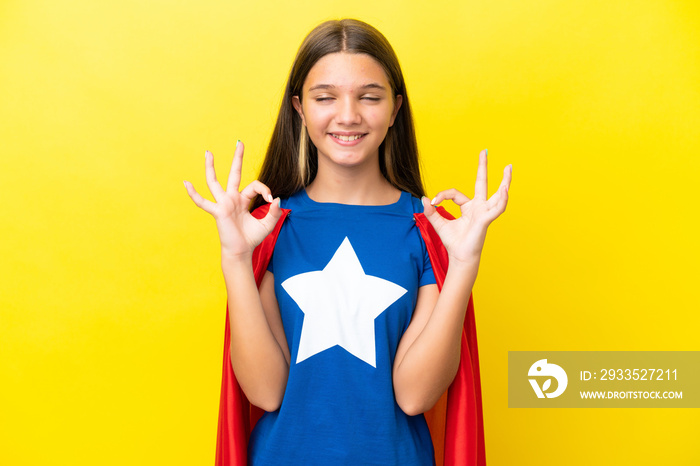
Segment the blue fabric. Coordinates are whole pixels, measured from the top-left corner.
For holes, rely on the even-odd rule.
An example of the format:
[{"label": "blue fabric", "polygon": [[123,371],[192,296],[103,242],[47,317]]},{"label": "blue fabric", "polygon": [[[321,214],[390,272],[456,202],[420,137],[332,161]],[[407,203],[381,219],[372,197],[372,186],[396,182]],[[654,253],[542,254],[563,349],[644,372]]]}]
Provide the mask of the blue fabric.
[{"label": "blue fabric", "polygon": [[[249,445],[249,463],[255,465],[434,465],[433,447],[424,415],[407,416],[395,402],[392,381],[392,367],[398,344],[411,319],[419,286],[436,283],[427,252],[412,214],[424,210],[419,200],[404,192],[397,203],[386,206],[362,206],[313,202],[303,190],[281,203],[292,211],[282,227],[268,270],[274,273],[276,294],[291,355],[290,373],[280,410],[264,414],[253,431]],[[327,308],[339,306],[338,317],[325,327],[329,315],[337,315]],[[342,327],[342,336],[333,337],[336,326]],[[355,288],[345,289],[345,283],[355,283]]]}]

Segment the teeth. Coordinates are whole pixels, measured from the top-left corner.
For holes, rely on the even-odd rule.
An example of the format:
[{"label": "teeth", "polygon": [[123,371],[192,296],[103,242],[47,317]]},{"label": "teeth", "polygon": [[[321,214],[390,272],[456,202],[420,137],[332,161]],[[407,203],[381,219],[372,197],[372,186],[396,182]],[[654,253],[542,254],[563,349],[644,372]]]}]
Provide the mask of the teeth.
[{"label": "teeth", "polygon": [[344,136],[340,135],[332,134],[332,136],[336,138],[346,142],[353,141],[362,137],[363,135]]}]

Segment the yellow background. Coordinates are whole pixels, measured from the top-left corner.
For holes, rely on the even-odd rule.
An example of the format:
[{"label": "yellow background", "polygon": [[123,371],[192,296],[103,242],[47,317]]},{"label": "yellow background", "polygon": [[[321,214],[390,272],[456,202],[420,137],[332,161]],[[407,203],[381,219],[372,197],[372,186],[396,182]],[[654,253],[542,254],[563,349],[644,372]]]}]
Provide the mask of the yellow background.
[{"label": "yellow background", "polygon": [[489,148],[492,190],[505,164],[514,163],[511,201],[505,216],[492,225],[475,291],[483,385],[487,454],[490,465],[699,464],[700,454],[696,445],[700,413],[692,409],[507,409],[507,350],[699,350],[697,208],[700,143],[700,10],[695,0],[481,1],[428,2],[340,1],[73,1],[3,0],[0,9],[0,465],[207,465],[213,463],[220,377],[225,297],[214,222],[189,201],[181,180],[188,179],[204,192],[204,149],[213,151],[221,178],[225,178],[237,138],[246,142],[245,179],[250,182],[260,165],[292,58],[304,35],[322,19],[356,16],[378,27],[396,48],[407,80],[430,194],[453,185],[471,193],[479,149]]}]

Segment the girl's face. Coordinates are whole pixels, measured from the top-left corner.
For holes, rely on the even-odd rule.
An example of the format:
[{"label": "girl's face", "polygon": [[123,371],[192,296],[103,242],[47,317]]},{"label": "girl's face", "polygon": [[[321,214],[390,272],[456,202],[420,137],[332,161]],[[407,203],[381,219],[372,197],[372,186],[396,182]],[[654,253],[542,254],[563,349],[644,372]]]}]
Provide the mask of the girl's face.
[{"label": "girl's face", "polygon": [[337,166],[352,167],[367,164],[378,164],[378,150],[395,118],[402,101],[402,96],[397,96],[395,100],[387,77],[381,65],[369,55],[342,52],[325,55],[311,69],[303,85],[301,102],[298,96],[293,96],[293,105],[301,116],[310,138],[318,151],[319,168],[326,162]]}]

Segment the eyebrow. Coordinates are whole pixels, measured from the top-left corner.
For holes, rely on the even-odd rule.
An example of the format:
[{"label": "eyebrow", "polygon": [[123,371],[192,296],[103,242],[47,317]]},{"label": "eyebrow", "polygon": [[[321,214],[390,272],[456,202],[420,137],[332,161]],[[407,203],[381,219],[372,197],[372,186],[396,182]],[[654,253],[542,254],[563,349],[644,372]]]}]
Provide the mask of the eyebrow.
[{"label": "eyebrow", "polygon": [[[320,84],[310,87],[309,92],[317,90],[335,89],[336,86],[329,84]],[[377,83],[370,83],[364,85],[359,88],[362,89],[373,89],[386,90],[385,87]]]}]

